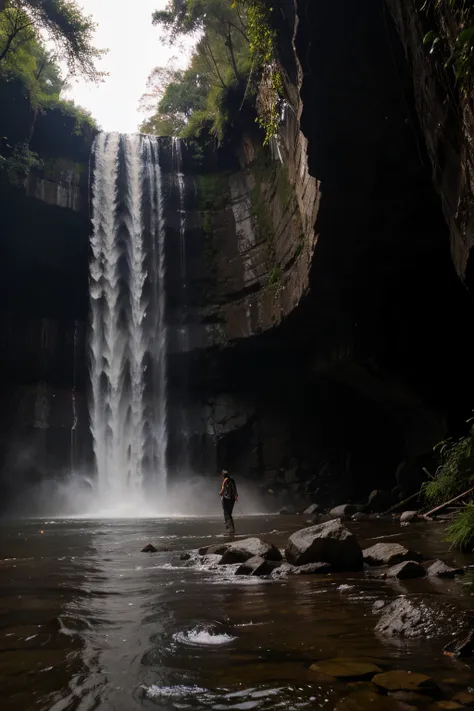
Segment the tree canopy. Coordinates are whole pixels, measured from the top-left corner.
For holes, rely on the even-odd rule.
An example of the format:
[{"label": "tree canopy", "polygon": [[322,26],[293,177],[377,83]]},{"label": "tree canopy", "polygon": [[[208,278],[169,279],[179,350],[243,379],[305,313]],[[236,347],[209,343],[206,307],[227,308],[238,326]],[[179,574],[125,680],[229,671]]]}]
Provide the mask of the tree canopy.
[{"label": "tree canopy", "polygon": [[91,17],[85,15],[76,0],[0,0],[0,19],[1,23],[0,50],[0,64],[23,45],[34,39],[41,43],[43,33],[54,48],[56,59],[66,61],[70,74],[80,74],[91,81],[99,81],[104,75],[97,68],[97,62],[105,51],[96,48],[93,43],[95,24]]},{"label": "tree canopy", "polygon": [[[185,37],[194,39],[194,47],[187,70],[167,71],[156,67],[149,79],[150,90],[142,99],[142,109],[146,111],[154,109],[155,113],[141,125],[141,130],[156,132],[169,131],[174,135],[195,136],[206,130],[221,142],[225,132],[233,123],[246,101],[251,101],[255,108],[257,104],[257,94],[264,75],[276,73],[273,55],[274,36],[269,21],[271,10],[263,0],[169,0],[167,9],[153,13],[153,22],[161,27],[169,44],[176,45]],[[260,123],[267,133],[276,131],[276,120],[270,125],[267,115]],[[279,101],[278,88],[269,98],[274,111]]]},{"label": "tree canopy", "polygon": [[0,171],[13,184],[23,184],[31,167],[39,164],[39,158],[30,148],[30,142],[37,116],[40,112],[59,111],[75,134],[86,134],[97,127],[90,113],[70,101],[65,101],[60,97],[66,83],[57,61],[65,61],[71,73],[80,73],[93,81],[100,79],[101,75],[97,70],[94,62],[102,53],[93,47],[91,39],[94,26],[90,19],[83,16],[77,4],[68,0],[0,0],[0,91],[2,99],[2,113],[0,117]]}]

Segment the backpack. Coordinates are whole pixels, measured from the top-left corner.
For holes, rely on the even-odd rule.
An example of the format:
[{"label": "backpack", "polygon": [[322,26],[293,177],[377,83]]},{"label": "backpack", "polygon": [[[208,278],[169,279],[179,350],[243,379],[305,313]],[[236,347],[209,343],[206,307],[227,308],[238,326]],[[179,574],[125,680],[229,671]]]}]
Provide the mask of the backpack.
[{"label": "backpack", "polygon": [[228,476],[225,482],[224,487],[223,498],[228,499],[235,500],[237,494],[237,490],[235,482],[232,478]]}]

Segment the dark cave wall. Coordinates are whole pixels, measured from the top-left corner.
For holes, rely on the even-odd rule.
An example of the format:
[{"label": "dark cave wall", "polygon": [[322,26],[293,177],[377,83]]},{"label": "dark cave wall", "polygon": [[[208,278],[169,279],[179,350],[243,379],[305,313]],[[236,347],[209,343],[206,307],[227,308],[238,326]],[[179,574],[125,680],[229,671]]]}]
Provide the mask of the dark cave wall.
[{"label": "dark cave wall", "polygon": [[474,242],[474,149],[472,138],[474,131],[474,112],[472,102],[472,85],[464,92],[460,83],[456,81],[454,66],[445,67],[446,57],[443,53],[443,40],[433,53],[423,41],[425,34],[432,30],[455,38],[458,30],[453,20],[454,9],[441,6],[436,10],[441,26],[429,19],[423,7],[412,0],[386,0],[386,4],[396,24],[414,81],[414,103],[426,146],[434,185],[440,197],[444,216],[449,228],[452,259],[458,274],[471,290],[474,286],[474,275],[472,269],[472,249]]},{"label": "dark cave wall", "polygon": [[88,177],[89,155],[94,135],[87,127],[77,133],[71,119],[57,110],[36,114],[16,102],[17,116],[13,110],[1,119],[2,130],[13,140],[28,140],[32,150],[38,153],[41,163],[24,182],[13,186],[4,175],[0,176],[0,258],[4,269],[0,286],[0,479],[2,483],[2,509],[6,507],[10,498],[32,486],[42,478],[67,476],[73,467],[90,462],[91,452],[86,395],[87,368],[86,335],[88,316],[88,252],[89,248]]},{"label": "dark cave wall", "polygon": [[[456,275],[450,255],[450,231],[432,181],[430,161],[416,111],[414,81],[396,27],[383,1],[364,0],[361,4],[301,1],[277,3],[275,19],[279,33],[279,50],[292,116],[299,118],[310,177],[316,187],[308,277],[299,293],[284,295],[294,305],[276,320],[258,321],[260,329],[242,329],[229,340],[227,331],[213,349],[190,355],[191,382],[204,424],[195,437],[211,443],[215,457],[206,459],[206,467],[224,465],[242,475],[258,476],[266,487],[295,469],[303,482],[311,481],[332,500],[331,486],[339,496],[363,499],[372,487],[393,489],[396,498],[419,484],[423,466],[433,466],[432,448],[448,431],[456,432],[470,412],[473,396],[471,369],[473,350],[467,326],[472,316],[472,301]],[[294,172],[296,188],[301,188],[298,171]],[[291,482],[298,493],[306,488]]]}]

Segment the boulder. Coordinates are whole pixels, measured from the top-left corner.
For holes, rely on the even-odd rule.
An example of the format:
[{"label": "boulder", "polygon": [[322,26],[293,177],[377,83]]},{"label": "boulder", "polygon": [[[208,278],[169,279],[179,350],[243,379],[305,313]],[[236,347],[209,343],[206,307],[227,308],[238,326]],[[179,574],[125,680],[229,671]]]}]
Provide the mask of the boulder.
[{"label": "boulder", "polygon": [[401,514],[400,518],[400,522],[403,523],[411,522],[415,520],[419,519],[419,515],[417,511],[406,511]]},{"label": "boulder", "polygon": [[211,554],[202,556],[199,560],[199,564],[200,563],[202,567],[208,570],[216,570],[219,564],[221,559],[221,555]]},{"label": "boulder", "polygon": [[313,503],[306,509],[302,512],[306,515],[312,515],[321,512],[321,507],[317,504]]},{"label": "boulder", "polygon": [[199,548],[198,552],[200,556],[211,555],[223,555],[226,551],[230,544],[231,543],[220,543],[218,544],[214,544],[207,546]]},{"label": "boulder", "polygon": [[385,692],[405,691],[412,692],[428,692],[437,690],[436,684],[431,678],[423,674],[402,670],[393,670],[375,675],[372,680],[374,684]]},{"label": "boulder", "polygon": [[347,658],[335,658],[317,662],[311,665],[310,671],[327,675],[335,679],[348,680],[357,680],[372,679],[372,677],[382,671],[378,666],[368,661]]},{"label": "boulder", "polygon": [[289,563],[299,566],[309,563],[325,562],[330,564],[334,570],[356,571],[362,569],[363,562],[361,549],[354,534],[345,528],[339,520],[331,520],[331,521],[297,531],[289,538],[286,549],[286,557]]},{"label": "boulder", "polygon": [[152,553],[157,552],[157,548],[156,548],[150,543],[149,542],[141,551],[141,552]]},{"label": "boulder", "polygon": [[192,556],[191,555],[189,552],[183,552],[185,553],[181,553],[179,557],[181,561],[186,561],[190,560]]},{"label": "boulder", "polygon": [[424,567],[417,562],[413,561],[405,561],[390,568],[387,572],[387,578],[395,578],[401,580],[420,578],[425,576],[426,574]]},{"label": "boulder", "polygon": [[437,702],[430,707],[430,711],[458,711],[459,709],[463,709],[463,707],[460,703],[450,700],[442,700]]},{"label": "boulder", "polygon": [[350,518],[350,516],[360,511],[360,507],[350,504],[346,504],[344,505],[340,505],[334,508],[329,511],[329,516],[334,519],[335,518]]},{"label": "boulder", "polygon": [[387,636],[396,636],[408,638],[422,638],[456,634],[466,628],[466,619],[461,610],[454,605],[438,597],[427,598],[413,595],[409,597],[400,596],[383,608],[375,629],[375,633]]},{"label": "boulder", "polygon": [[293,573],[296,575],[323,574],[327,574],[330,573],[332,569],[330,563],[320,562],[310,563],[304,565],[298,566],[294,568]]},{"label": "boulder", "polygon": [[293,573],[297,569],[285,561],[279,566],[273,569],[272,574],[271,572],[271,577],[275,579],[279,579],[286,578],[288,575]]},{"label": "boulder", "polygon": [[441,560],[435,560],[434,562],[430,563],[426,570],[428,577],[453,578],[458,575],[463,575],[465,571],[461,568],[454,568],[449,566]]},{"label": "boulder", "polygon": [[232,543],[227,548],[220,561],[219,565],[242,563],[255,556],[260,556],[266,560],[279,561],[282,559],[280,551],[274,546],[257,537],[253,537]]},{"label": "boulder", "polygon": [[372,513],[381,513],[385,511],[390,508],[391,500],[391,495],[383,490],[373,490],[369,496],[367,504],[367,509]]},{"label": "boulder", "polygon": [[420,554],[408,549],[397,543],[387,543],[381,542],[363,551],[363,556],[364,562],[371,566],[392,565],[405,561],[419,561],[423,558]]},{"label": "boulder", "polygon": [[273,571],[274,567],[270,562],[262,557],[257,555],[250,558],[239,566],[235,572],[235,575],[245,575],[260,576],[269,575]]}]

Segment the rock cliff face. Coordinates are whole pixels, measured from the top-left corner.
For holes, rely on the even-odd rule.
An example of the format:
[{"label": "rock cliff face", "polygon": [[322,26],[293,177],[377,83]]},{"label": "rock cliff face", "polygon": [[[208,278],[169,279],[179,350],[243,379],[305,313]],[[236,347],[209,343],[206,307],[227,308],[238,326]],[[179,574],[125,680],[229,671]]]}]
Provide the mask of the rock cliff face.
[{"label": "rock cliff face", "polygon": [[13,187],[5,181],[0,186],[1,235],[0,240],[1,260],[4,268],[0,286],[0,320],[2,337],[0,347],[0,478],[2,489],[2,509],[19,492],[25,492],[39,479],[55,475],[66,476],[73,467],[90,462],[90,441],[86,395],[87,366],[86,361],[86,326],[88,319],[88,250],[89,228],[88,201],[88,164],[93,135],[74,135],[57,112],[36,117],[30,145],[42,157],[42,167],[32,172],[24,186]]},{"label": "rock cliff face", "polygon": [[414,88],[420,77],[407,64],[400,37],[384,2],[299,2],[278,2],[279,49],[289,103],[280,144],[263,156],[253,136],[234,132],[239,167],[222,176],[207,203],[197,180],[198,217],[211,238],[207,276],[213,275],[200,317],[213,348],[193,348],[188,363],[197,418],[196,439],[208,442],[220,462],[240,472],[260,476],[267,487],[271,481],[285,493],[302,480],[329,496],[356,496],[371,486],[398,487],[398,493],[416,484],[433,445],[468,415],[473,392],[469,364],[473,352],[465,330],[473,304],[456,276],[450,257],[450,230],[432,182],[429,156],[417,115]]},{"label": "rock cliff face", "polygon": [[[436,53],[430,57],[429,49],[422,42],[428,29],[425,17],[414,0],[386,0],[397,26],[414,79],[414,95],[416,108],[432,168],[433,182],[440,196],[444,215],[450,231],[451,251],[456,270],[462,279],[471,287],[473,278],[471,252],[474,242],[473,182],[474,178],[474,148],[472,140],[474,133],[474,116],[472,103],[454,83],[454,71],[445,69],[444,62]],[[448,32],[453,20],[440,7],[440,22]]]},{"label": "rock cliff face", "polygon": [[[395,23],[384,1],[279,0],[274,14],[279,40],[279,55],[287,97],[280,137],[264,149],[252,117],[244,116],[234,128],[232,140],[202,166],[190,146],[184,146],[181,165],[172,141],[162,139],[165,199],[167,320],[169,332],[169,463],[174,476],[189,467],[207,473],[224,464],[238,476],[253,476],[282,503],[291,497],[338,503],[343,499],[361,499],[372,488],[395,489],[395,497],[418,485],[422,466],[429,465],[432,446],[469,415],[473,399],[472,361],[474,354],[467,326],[473,314],[471,297],[455,273],[450,248],[458,274],[470,283],[470,113],[465,106],[458,145],[447,149],[452,124],[423,51],[414,2],[388,1]],[[48,146],[49,161],[29,181],[26,192],[2,190],[4,225],[1,250],[9,272],[2,281],[2,432],[3,471],[11,471],[12,456],[30,481],[52,468],[69,470],[71,458],[85,466],[90,460],[86,405],[87,375],[86,350],[88,236],[87,156],[53,140],[53,132],[38,124],[37,142]]]}]

